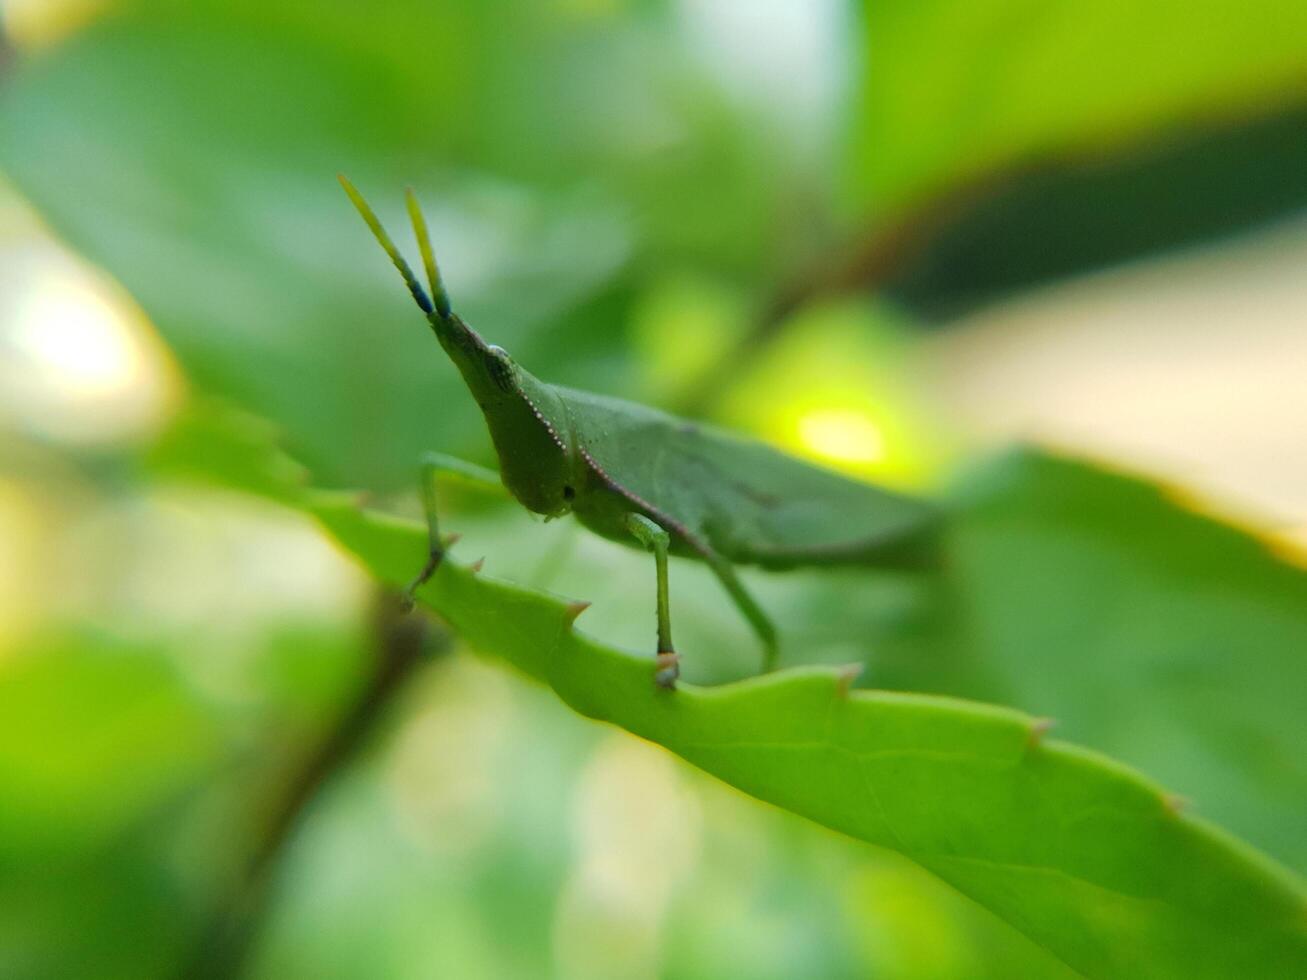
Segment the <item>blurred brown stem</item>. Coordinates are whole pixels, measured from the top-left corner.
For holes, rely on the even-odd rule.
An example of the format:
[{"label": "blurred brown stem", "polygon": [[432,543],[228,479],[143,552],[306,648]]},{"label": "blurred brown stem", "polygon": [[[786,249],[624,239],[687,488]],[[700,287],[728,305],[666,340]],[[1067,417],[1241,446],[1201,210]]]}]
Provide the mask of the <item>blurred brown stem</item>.
[{"label": "blurred brown stem", "polygon": [[872,291],[884,285],[927,246],[940,229],[1011,174],[987,174],[928,197],[889,220],[879,220],[809,264],[807,270],[784,283],[764,303],[750,326],[734,345],[698,379],[674,407],[679,413],[691,416],[707,416],[731,382],[759,358],[781,336],[795,314],[815,301],[856,291]]},{"label": "blurred brown stem", "polygon": [[347,766],[368,741],[402,690],[424,662],[424,650],[445,651],[449,645],[449,634],[419,615],[403,613],[397,595],[381,591],[375,604],[369,669],[353,700],[345,707],[333,727],[279,791],[270,808],[270,814],[232,896],[200,939],[190,963],[184,964],[180,978],[230,978],[240,976],[272,906],[278,865],[313,801],[334,775]]}]

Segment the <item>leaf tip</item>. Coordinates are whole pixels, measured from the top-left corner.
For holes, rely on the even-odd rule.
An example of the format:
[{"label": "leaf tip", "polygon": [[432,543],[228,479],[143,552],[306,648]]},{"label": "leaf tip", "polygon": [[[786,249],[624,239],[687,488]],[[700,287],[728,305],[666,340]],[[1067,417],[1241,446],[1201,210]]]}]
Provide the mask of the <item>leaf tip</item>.
[{"label": "leaf tip", "polygon": [[485,560],[485,556],[479,558],[468,566],[468,571],[473,574],[477,574],[482,570]]},{"label": "leaf tip", "polygon": [[1192,800],[1182,795],[1174,793],[1167,792],[1162,794],[1161,798],[1163,807],[1168,815],[1175,816],[1188,809],[1192,806]]},{"label": "leaf tip", "polygon": [[1033,719],[1030,723],[1027,740],[1027,746],[1032,749],[1041,745],[1046,735],[1056,724],[1056,720],[1050,717],[1041,717]]},{"label": "leaf tip", "polygon": [[855,662],[847,664],[836,669],[836,695],[842,699],[848,699],[853,685],[864,670],[864,664]]},{"label": "leaf tip", "polygon": [[442,536],[441,543],[441,547],[445,550],[452,548],[456,543],[460,541],[462,537],[461,533],[456,532],[452,532]]},{"label": "leaf tip", "polygon": [[587,609],[591,606],[591,602],[584,600],[578,600],[567,603],[565,607],[564,614],[567,625],[573,625],[578,617]]}]

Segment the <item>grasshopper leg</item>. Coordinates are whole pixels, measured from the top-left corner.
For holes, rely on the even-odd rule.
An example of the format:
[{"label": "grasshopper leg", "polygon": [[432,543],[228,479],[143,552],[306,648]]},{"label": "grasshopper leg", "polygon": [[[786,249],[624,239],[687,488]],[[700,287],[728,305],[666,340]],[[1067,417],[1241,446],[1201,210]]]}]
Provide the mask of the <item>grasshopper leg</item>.
[{"label": "grasshopper leg", "polygon": [[502,485],[494,472],[445,454],[430,452],[422,456],[420,492],[428,529],[428,556],[420,571],[406,589],[402,601],[405,611],[414,606],[416,591],[434,575],[444,557],[447,547],[452,541],[441,537],[438,524],[435,480],[440,475],[452,475],[471,483],[502,491]]},{"label": "grasshopper leg", "polygon": [[667,532],[655,522],[640,514],[632,513],[627,515],[626,524],[628,530],[655,558],[657,581],[657,667],[654,679],[657,685],[665,689],[672,689],[679,674],[679,658],[675,652],[671,634],[668,582],[668,558],[670,538]]},{"label": "grasshopper leg", "polygon": [[776,630],[771,620],[741,583],[732,564],[714,551],[702,552],[705,561],[718,578],[724,588],[760,639],[764,650],[763,671],[770,672],[776,668],[779,650]]}]

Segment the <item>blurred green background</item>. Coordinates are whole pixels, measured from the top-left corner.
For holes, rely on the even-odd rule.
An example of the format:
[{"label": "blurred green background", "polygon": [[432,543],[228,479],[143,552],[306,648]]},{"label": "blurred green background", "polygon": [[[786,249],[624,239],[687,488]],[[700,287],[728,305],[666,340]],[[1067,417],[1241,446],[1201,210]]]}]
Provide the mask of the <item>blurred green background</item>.
[{"label": "blurred green background", "polygon": [[[195,976],[216,946],[251,977],[1075,977],[1015,930],[907,863],[746,799],[647,744],[571,716],[542,691],[454,650],[434,625],[416,667],[383,698],[376,588],[308,519],[275,501],[241,447],[273,437],[323,486],[368,490],[382,507],[415,516],[414,463],[424,448],[491,461],[484,425],[332,178],[344,170],[397,228],[404,185],[423,198],[456,307],[538,376],[714,419],[855,475],[980,503],[959,544],[980,611],[964,626],[941,622],[929,591],[882,575],[814,573],[749,578],[782,624],[788,662],[865,662],[870,684],[981,697],[1062,718],[1068,735],[1170,780],[1217,820],[1301,873],[1305,868],[1301,575],[1122,478],[1024,455],[976,469],[993,447],[1033,440],[1153,473],[1210,508],[1246,516],[1283,557],[1307,542],[1307,385],[1307,7],[1298,2],[750,2],[746,0],[461,0],[446,2],[8,0],[0,4],[0,976],[25,978]],[[651,632],[649,569],[641,556],[466,492],[449,496],[446,523],[491,573],[593,601],[585,629],[642,650]],[[751,637],[702,569],[676,564],[672,592],[693,679],[721,681],[753,670]],[[382,702],[355,730],[341,725],[356,705]]]}]

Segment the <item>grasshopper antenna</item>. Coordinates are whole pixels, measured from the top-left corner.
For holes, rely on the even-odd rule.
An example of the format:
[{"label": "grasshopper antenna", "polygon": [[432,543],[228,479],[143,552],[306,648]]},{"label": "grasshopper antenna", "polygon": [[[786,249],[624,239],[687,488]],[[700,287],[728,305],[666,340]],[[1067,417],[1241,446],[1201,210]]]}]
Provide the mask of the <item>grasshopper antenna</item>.
[{"label": "grasshopper antenna", "polygon": [[[400,253],[375,214],[352,183],[342,174],[337,174],[338,180],[365,222],[402,276],[417,305],[429,316],[433,311],[433,305],[406,261]],[[443,317],[448,315],[448,299],[445,295]],[[425,260],[430,249],[429,242],[424,253]],[[428,267],[429,273],[434,267],[434,258]],[[438,276],[432,283],[439,283]],[[443,287],[438,295],[443,296]]]},{"label": "grasshopper antenna", "polygon": [[405,192],[407,206],[410,218],[419,247],[437,314],[443,318],[448,318],[451,314],[451,306],[448,293],[443,283],[434,255],[425,219],[413,190],[410,186]]}]

